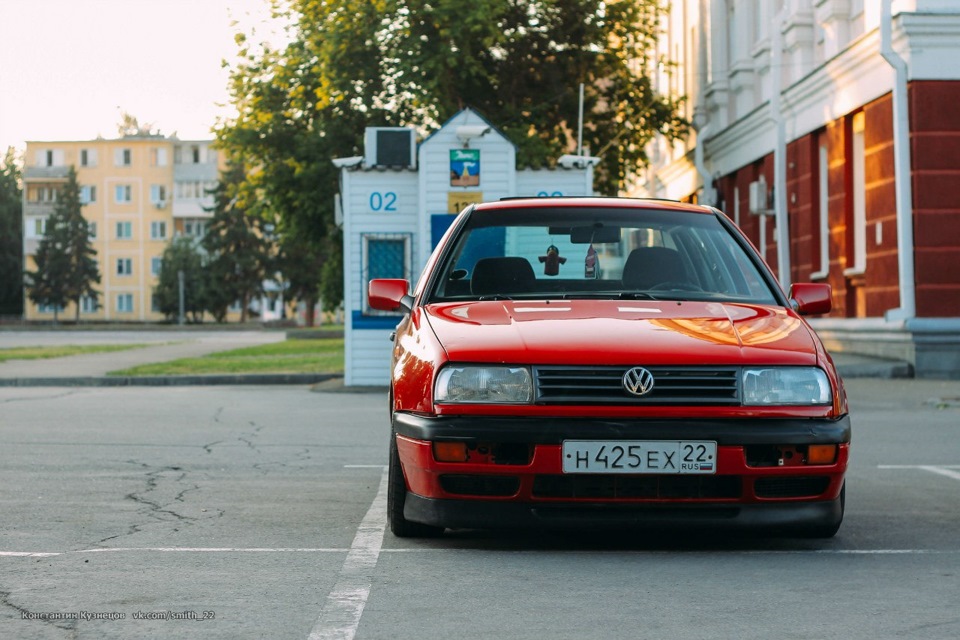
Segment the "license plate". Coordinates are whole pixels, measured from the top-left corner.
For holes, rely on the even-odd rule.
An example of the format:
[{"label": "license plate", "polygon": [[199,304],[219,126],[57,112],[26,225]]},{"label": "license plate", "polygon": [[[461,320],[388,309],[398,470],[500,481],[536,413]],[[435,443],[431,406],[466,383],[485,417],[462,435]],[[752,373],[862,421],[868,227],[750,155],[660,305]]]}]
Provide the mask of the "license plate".
[{"label": "license plate", "polygon": [[716,470],[716,441],[646,441],[568,440],[562,444],[562,469],[564,473],[623,474],[714,474]]}]

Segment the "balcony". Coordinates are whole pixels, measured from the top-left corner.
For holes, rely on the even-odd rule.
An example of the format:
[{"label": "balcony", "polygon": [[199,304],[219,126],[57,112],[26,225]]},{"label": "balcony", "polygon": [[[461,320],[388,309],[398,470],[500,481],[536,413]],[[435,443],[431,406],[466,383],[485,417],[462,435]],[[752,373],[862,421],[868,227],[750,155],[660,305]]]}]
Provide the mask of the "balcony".
[{"label": "balcony", "polygon": [[25,215],[38,216],[48,216],[54,212],[56,206],[56,202],[48,201],[41,202],[31,201],[24,202],[23,213]]},{"label": "balcony", "polygon": [[39,166],[28,166],[23,168],[23,177],[25,181],[33,180],[52,179],[67,179],[70,167],[64,166],[49,166],[45,167]]},{"label": "balcony", "polygon": [[213,217],[214,198],[211,196],[206,196],[202,198],[174,198],[172,202],[172,214],[174,218],[202,218],[207,219]]}]

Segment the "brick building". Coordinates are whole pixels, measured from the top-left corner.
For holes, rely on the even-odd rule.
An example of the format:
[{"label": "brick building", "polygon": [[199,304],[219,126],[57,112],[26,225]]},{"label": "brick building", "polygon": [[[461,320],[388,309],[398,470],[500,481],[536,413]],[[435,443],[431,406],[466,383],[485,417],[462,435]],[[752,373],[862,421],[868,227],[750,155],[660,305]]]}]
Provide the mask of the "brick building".
[{"label": "brick building", "polygon": [[650,150],[653,166],[637,180],[636,193],[716,204],[743,228],[785,285],[798,281],[829,282],[833,289],[833,312],[813,322],[831,349],[910,361],[918,376],[960,377],[960,205],[951,188],[960,178],[960,2],[945,0],[673,0],[668,11],[661,51],[678,64],[663,67],[658,76],[660,90],[688,96],[687,113],[697,132],[683,143],[656,142]]}]

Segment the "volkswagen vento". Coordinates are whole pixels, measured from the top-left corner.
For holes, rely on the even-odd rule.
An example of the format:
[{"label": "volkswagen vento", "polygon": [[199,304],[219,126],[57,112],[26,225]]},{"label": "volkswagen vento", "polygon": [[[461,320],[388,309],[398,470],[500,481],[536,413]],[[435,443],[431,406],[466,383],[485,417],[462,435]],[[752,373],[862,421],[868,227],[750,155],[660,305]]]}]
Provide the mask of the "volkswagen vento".
[{"label": "volkswagen vento", "polygon": [[435,249],[413,291],[406,280],[374,279],[368,284],[368,303],[372,309],[402,314],[394,334],[389,399],[391,425],[388,504],[389,527],[397,537],[437,535],[447,528],[547,527],[682,528],[701,531],[747,529],[813,537],[833,537],[842,523],[851,427],[845,391],[829,354],[803,316],[829,312],[832,294],[827,284],[797,283],[785,292],[746,236],[718,209],[666,201],[612,198],[530,198],[471,205],[458,215]]}]

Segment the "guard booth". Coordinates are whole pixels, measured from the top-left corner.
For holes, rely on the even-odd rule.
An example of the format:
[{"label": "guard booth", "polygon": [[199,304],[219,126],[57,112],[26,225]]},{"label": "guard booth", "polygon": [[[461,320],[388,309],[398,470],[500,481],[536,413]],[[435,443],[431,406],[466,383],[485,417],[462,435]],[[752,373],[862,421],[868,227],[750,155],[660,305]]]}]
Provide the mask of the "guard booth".
[{"label": "guard booth", "polygon": [[468,108],[461,111],[418,145],[414,128],[383,127],[366,129],[364,155],[333,160],[341,170],[338,219],[343,231],[345,335],[345,386],[384,386],[389,383],[392,346],[389,337],[403,315],[372,310],[367,303],[367,283],[374,278],[403,278],[411,282],[411,289],[434,248],[457,214],[469,204],[517,196],[532,197],[593,195],[593,166],[598,158],[563,155],[556,169],[516,169],[516,147],[479,114]]}]

